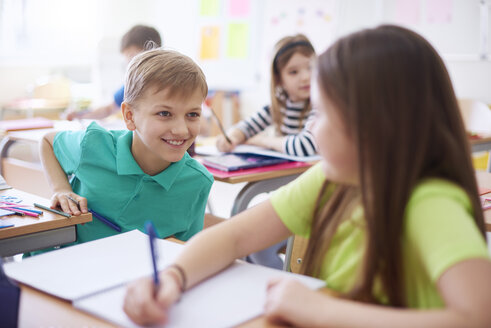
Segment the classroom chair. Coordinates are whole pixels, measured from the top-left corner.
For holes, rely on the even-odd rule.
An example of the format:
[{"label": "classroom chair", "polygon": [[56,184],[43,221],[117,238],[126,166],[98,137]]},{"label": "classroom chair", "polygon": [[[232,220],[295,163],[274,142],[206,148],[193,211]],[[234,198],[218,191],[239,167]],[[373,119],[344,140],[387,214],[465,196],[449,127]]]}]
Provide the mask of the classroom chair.
[{"label": "classroom chair", "polygon": [[285,248],[287,247],[287,239],[276,244],[261,251],[256,252],[251,254],[247,256],[246,260],[251,263],[263,265],[272,268],[280,270],[287,270],[287,266],[286,266],[282,256],[285,252]]},{"label": "classroom chair", "polygon": [[303,262],[304,255],[308,244],[308,239],[298,236],[294,236],[289,238],[286,252],[285,261],[285,270],[294,273],[300,273]]}]

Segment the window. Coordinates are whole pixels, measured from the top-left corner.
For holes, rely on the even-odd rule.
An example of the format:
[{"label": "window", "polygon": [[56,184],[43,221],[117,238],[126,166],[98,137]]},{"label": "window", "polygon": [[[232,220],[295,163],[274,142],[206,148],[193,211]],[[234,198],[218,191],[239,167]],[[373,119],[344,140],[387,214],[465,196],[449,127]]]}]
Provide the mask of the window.
[{"label": "window", "polygon": [[97,5],[95,0],[0,0],[0,62],[8,64],[20,64],[28,62],[32,64],[73,64],[90,63],[92,53],[96,43],[97,21]]}]

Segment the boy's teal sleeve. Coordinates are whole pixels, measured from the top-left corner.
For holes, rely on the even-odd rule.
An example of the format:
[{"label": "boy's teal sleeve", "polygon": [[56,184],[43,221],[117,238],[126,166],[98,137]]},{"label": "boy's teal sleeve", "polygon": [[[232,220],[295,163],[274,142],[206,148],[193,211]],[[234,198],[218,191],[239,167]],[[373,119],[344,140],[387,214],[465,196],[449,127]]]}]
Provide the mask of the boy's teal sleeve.
[{"label": "boy's teal sleeve", "polygon": [[54,153],[56,157],[62,168],[66,174],[73,174],[77,169],[80,163],[82,152],[83,144],[85,139],[86,131],[63,131],[56,134],[53,143],[53,147]]}]

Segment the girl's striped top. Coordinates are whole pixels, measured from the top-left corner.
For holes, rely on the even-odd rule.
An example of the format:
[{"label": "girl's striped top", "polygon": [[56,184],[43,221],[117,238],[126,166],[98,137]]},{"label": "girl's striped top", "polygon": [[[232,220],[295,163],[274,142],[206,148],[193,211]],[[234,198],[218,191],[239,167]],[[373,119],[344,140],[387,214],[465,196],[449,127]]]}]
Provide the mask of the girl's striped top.
[{"label": "girl's striped top", "polygon": [[[309,121],[313,120],[313,113],[312,109],[306,116],[301,114],[305,104],[304,102],[293,103],[288,100],[286,102],[286,108],[280,108],[283,115],[283,121],[280,129],[282,134],[286,136],[283,147],[283,152],[289,155],[300,156],[311,156],[317,154],[316,145],[311,132],[305,127],[310,126]],[[269,106],[265,106],[250,117],[243,120],[236,125],[245,135],[248,139],[264,130],[268,127],[273,124]]]}]

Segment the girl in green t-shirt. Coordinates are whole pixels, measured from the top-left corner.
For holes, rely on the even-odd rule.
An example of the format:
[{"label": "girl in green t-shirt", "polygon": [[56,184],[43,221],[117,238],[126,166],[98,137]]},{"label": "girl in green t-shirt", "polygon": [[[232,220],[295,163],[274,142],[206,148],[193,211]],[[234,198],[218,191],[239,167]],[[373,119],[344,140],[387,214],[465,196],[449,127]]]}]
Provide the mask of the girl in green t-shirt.
[{"label": "girl in green t-shirt", "polygon": [[[188,289],[230,265],[235,259],[268,247],[297,232],[310,237],[302,266],[303,273],[330,280],[334,274],[324,268],[329,260],[341,267],[345,258],[331,252],[346,252],[360,255],[348,257],[354,264],[353,278],[336,287],[343,297],[332,297],[309,289],[295,280],[277,279],[269,283],[264,311],[269,320],[294,326],[315,327],[491,327],[491,263],[486,249],[484,222],[467,138],[451,82],[442,60],[432,46],[418,34],[397,26],[384,25],[376,28],[363,30],[339,39],[318,58],[312,97],[318,113],[312,130],[323,161],[264,202],[241,213],[232,219],[204,231],[192,238],[172,266],[160,272],[161,286],[155,297],[152,281],[147,277],[129,286],[124,305],[125,312],[135,323],[146,324],[166,321],[169,307]],[[440,299],[426,304],[417,300],[432,287]],[[417,294],[418,284],[422,279],[431,282]],[[343,243],[358,239],[358,244]]]}]

